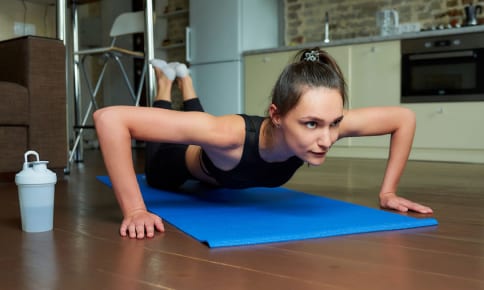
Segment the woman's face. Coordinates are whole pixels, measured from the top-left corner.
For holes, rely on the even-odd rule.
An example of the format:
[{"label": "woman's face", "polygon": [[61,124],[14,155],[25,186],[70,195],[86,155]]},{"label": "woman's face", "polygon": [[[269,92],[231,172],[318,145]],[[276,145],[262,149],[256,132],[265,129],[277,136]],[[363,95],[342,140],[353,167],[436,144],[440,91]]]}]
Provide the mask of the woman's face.
[{"label": "woman's face", "polygon": [[322,87],[316,88],[309,88],[301,97],[297,105],[279,120],[286,145],[292,153],[311,165],[319,165],[323,163],[327,153],[332,145],[338,138],[339,124],[343,118],[343,101],[339,90]]}]

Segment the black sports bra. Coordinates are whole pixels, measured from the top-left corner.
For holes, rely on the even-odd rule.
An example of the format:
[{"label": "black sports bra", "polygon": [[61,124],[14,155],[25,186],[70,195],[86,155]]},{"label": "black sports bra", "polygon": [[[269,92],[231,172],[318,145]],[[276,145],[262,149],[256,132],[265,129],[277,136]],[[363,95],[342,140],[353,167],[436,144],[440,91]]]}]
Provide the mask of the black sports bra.
[{"label": "black sports bra", "polygon": [[226,171],[220,169],[215,166],[204,151],[201,152],[201,166],[205,169],[207,174],[214,178],[220,186],[228,188],[268,187],[277,187],[287,182],[293,175],[298,168],[303,164],[302,160],[294,156],[283,162],[267,162],[262,159],[259,153],[259,139],[260,129],[264,118],[259,116],[251,116],[240,114],[244,119],[246,126],[246,134],[242,156],[238,165],[233,169]]}]

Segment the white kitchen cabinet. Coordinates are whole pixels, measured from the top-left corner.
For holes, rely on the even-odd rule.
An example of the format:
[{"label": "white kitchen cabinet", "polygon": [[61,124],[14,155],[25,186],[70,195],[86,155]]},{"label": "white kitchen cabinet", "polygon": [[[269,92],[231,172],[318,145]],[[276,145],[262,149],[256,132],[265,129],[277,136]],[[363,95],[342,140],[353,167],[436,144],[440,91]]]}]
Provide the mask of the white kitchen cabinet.
[{"label": "white kitchen cabinet", "polygon": [[286,52],[267,53],[244,56],[244,99],[245,113],[251,115],[265,116],[270,100],[271,93],[277,79],[284,68],[289,63],[290,63],[296,52],[294,51],[284,51]]},{"label": "white kitchen cabinet", "polygon": [[347,83],[348,88],[349,87],[351,86],[350,71],[350,46],[336,46],[334,47],[325,47],[321,48],[328,53],[335,59],[343,74]]},{"label": "white kitchen cabinet", "polygon": [[351,107],[356,108],[376,106],[395,106],[400,104],[400,41],[389,41],[385,42],[355,45],[351,46],[351,72],[350,76],[351,80]]},{"label": "white kitchen cabinet", "polygon": [[[350,87],[351,92],[350,103],[350,108],[358,108],[378,106],[400,106],[400,41],[389,41],[383,42],[355,45],[351,46],[350,61],[350,78],[351,82]],[[378,147],[382,148],[382,154],[386,154],[390,138],[388,134],[383,136],[362,137],[354,138],[350,141],[352,146],[359,147]]]},{"label": "white kitchen cabinet", "polygon": [[[350,61],[350,95],[351,108],[357,108],[375,106],[404,106],[415,112],[417,120],[417,127],[410,159],[417,160],[425,160],[471,162],[484,162],[484,130],[478,129],[480,124],[484,124],[484,102],[444,103],[428,103],[400,104],[400,68],[400,41],[385,42],[356,45],[351,46]],[[383,136],[351,138],[349,142],[351,150],[339,153],[343,156],[370,157],[383,158],[387,157],[390,135]]]},{"label": "white kitchen cabinet", "polygon": [[424,103],[404,104],[404,106],[411,109],[416,113],[417,121],[417,125],[412,154],[412,159],[436,160],[443,161],[476,162],[484,163],[484,129],[481,128],[484,123],[484,102],[460,102],[458,103]]}]

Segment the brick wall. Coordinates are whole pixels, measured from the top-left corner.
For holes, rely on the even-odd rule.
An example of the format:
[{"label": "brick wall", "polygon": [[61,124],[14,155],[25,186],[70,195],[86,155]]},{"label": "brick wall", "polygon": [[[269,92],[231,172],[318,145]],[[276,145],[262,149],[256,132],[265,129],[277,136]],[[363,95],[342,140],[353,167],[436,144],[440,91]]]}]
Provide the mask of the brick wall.
[{"label": "brick wall", "polygon": [[[289,45],[322,41],[324,37],[324,18],[325,12],[329,12],[330,20],[330,40],[335,40],[378,35],[379,31],[376,25],[376,12],[382,9],[396,9],[399,13],[400,23],[419,23],[422,28],[429,28],[433,26],[452,24],[465,24],[465,18],[464,7],[470,3],[479,4],[484,7],[484,0],[401,0],[284,0],[284,23],[285,35],[284,44]],[[188,14],[175,17],[169,17],[168,22],[168,38],[173,41],[184,41],[185,35],[185,28],[188,24]],[[167,0],[167,11],[174,11],[178,9],[188,9],[188,0]],[[185,60],[184,48],[167,51],[167,60]],[[478,19],[479,23],[484,24],[484,12]]]},{"label": "brick wall", "polygon": [[[284,0],[285,44],[290,45],[321,41],[324,37],[324,18],[325,12],[329,12],[330,24],[330,38],[333,40],[378,35],[379,31],[376,25],[376,12],[382,9],[396,9],[399,13],[400,23],[420,23],[421,27],[426,28],[443,24],[464,24],[465,20],[464,7],[470,3],[480,4],[484,6],[484,1],[460,0],[429,0],[425,1],[417,0],[342,0],[338,1],[328,0]],[[484,18],[481,13],[478,20],[480,24],[484,23]]]}]

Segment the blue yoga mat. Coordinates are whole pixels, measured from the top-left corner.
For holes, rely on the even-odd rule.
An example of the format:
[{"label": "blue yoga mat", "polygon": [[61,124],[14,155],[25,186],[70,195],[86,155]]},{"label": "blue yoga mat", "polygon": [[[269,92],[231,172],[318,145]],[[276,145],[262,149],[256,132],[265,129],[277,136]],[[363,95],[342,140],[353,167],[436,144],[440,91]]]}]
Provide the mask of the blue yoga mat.
[{"label": "blue yoga mat", "polygon": [[[280,187],[276,188],[254,188],[239,190],[205,188],[196,182],[188,183],[182,188],[183,192],[172,192],[155,189],[148,186],[143,175],[138,175],[138,181],[148,210],[158,215],[187,234],[212,248],[219,247],[248,245],[275,242],[281,242],[369,232],[404,229],[438,225],[438,221],[433,218],[416,218],[323,197],[308,194]],[[111,186],[108,176],[98,176],[99,181]]]}]

